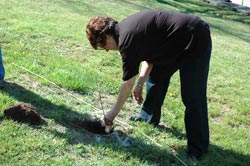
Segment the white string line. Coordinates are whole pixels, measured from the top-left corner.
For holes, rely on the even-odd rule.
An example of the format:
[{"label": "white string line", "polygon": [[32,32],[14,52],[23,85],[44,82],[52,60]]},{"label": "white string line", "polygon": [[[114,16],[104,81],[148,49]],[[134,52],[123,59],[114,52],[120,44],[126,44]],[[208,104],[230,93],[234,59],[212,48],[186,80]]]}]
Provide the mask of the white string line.
[{"label": "white string line", "polygon": [[83,100],[81,100],[71,93],[59,86],[55,83],[51,81],[44,77],[37,74],[22,66],[20,66],[12,62],[12,64],[32,74],[43,79],[43,80],[47,81],[55,86],[61,90],[67,93],[68,94],[81,102],[82,102],[87,105],[91,107],[95,110],[97,111],[101,111],[101,110],[95,107],[87,102],[86,102]]},{"label": "white string line", "polygon": [[[98,111],[98,113],[102,113],[102,110],[101,110],[97,108],[91,104],[86,102],[85,101],[78,98],[74,95],[66,90],[59,86],[55,83],[42,76],[37,74],[22,66],[18,65],[13,62],[12,63],[12,64],[38,77],[43,79],[43,80],[47,81],[68,94],[81,102],[82,102],[87,105],[92,107],[95,111]],[[155,140],[150,137],[141,131],[142,130],[137,129],[140,133],[141,134],[148,139],[153,143],[162,148],[163,148],[163,146],[155,141]],[[170,155],[171,154],[180,162],[185,166],[187,166],[187,164],[182,160],[173,152],[170,151]],[[121,121],[117,118],[114,120],[117,121],[117,122],[130,128],[132,128],[132,126],[126,123]]]},{"label": "white string line", "polygon": [[[155,140],[150,137],[144,133],[139,129],[136,129],[138,132],[151,141],[151,142],[160,147],[163,148],[163,146],[155,141]],[[180,158],[174,153],[175,151],[171,149],[169,149],[173,151],[174,152],[169,151],[170,153],[171,154],[180,162],[185,166],[187,166],[187,164]],[[130,128],[132,128],[132,126],[126,123],[121,121],[117,118],[114,120],[117,121],[117,122]]]},{"label": "white string line", "polygon": [[[138,129],[136,130],[138,131],[143,135],[150,140],[155,144],[160,147],[163,148],[163,146],[162,145],[158,143],[150,137]],[[169,149],[173,151],[174,152],[169,151],[170,153],[171,154],[180,162],[185,166],[187,166],[187,164],[182,160],[174,153],[175,151],[171,149]]]}]

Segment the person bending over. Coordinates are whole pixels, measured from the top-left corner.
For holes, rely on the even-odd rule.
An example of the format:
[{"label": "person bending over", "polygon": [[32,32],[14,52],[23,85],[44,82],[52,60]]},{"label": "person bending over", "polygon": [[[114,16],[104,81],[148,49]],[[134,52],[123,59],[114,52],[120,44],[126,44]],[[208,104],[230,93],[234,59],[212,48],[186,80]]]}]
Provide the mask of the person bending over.
[{"label": "person bending over", "polygon": [[[146,10],[131,15],[119,22],[109,17],[99,16],[93,17],[87,25],[86,30],[88,40],[94,49],[100,48],[107,51],[112,50],[118,50],[121,54],[123,74],[123,81],[118,98],[111,110],[105,114],[104,119],[106,125],[112,125],[113,121],[120,111],[133,88],[133,98],[139,104],[143,103],[140,117],[137,119],[144,119],[155,125],[159,125],[161,114],[161,109],[169,84],[171,76],[177,71],[179,71],[181,88],[181,95],[183,103],[185,107],[185,125],[187,141],[187,157],[194,158],[199,158],[208,152],[209,140],[209,131],[207,101],[207,83],[212,45],[209,28],[208,24],[195,15],[181,13],[163,10]],[[144,102],[142,96],[143,86],[146,81],[146,98]],[[139,70],[140,64],[142,64],[140,71]],[[138,73],[139,75],[137,81],[136,80]]]}]

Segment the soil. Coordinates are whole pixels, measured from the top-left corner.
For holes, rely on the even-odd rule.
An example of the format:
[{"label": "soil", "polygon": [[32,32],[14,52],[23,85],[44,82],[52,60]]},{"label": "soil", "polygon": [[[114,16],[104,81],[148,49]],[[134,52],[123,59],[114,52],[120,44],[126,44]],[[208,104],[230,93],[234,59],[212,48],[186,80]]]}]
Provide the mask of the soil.
[{"label": "soil", "polygon": [[39,111],[30,104],[26,103],[20,103],[13,105],[4,110],[4,115],[8,118],[12,119],[19,122],[31,124],[29,125],[39,125],[43,122],[43,118],[42,117],[38,112]]},{"label": "soil", "polygon": [[111,134],[114,130],[114,128],[113,128],[110,130],[109,131],[105,130],[106,128],[103,122],[99,119],[87,119],[82,121],[80,120],[74,121],[72,122],[72,126],[74,126],[76,128],[81,128],[81,129],[83,128],[90,132],[97,134],[105,135],[107,134]]}]

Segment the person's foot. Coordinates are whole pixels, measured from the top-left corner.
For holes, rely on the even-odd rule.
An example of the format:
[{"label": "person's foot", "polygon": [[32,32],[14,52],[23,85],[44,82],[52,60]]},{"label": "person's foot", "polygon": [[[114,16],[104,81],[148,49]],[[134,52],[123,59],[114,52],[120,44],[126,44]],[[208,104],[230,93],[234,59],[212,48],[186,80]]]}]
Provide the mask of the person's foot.
[{"label": "person's foot", "polygon": [[192,150],[188,150],[186,154],[186,158],[192,160],[200,160],[201,158],[204,154],[205,153],[198,153]]},{"label": "person's foot", "polygon": [[136,116],[131,116],[130,119],[132,121],[140,121],[149,122],[147,123],[154,125],[152,126],[156,127],[160,124],[157,122],[153,121],[153,115],[151,115],[146,112],[142,110],[141,110],[140,114]]},{"label": "person's foot", "polygon": [[152,118],[152,115],[149,114],[142,110],[141,110],[140,114],[135,116],[131,116],[130,119],[132,121],[141,121],[150,122]]}]

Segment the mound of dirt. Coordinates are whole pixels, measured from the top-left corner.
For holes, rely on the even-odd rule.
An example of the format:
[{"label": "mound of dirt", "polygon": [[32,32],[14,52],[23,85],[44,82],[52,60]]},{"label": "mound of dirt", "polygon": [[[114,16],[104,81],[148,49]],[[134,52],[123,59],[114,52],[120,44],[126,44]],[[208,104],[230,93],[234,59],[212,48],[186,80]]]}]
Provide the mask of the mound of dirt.
[{"label": "mound of dirt", "polygon": [[107,130],[107,129],[100,119],[88,119],[83,121],[79,120],[75,121],[72,122],[72,126],[76,127],[74,128],[78,128],[82,129],[83,128],[89,131],[90,132],[97,134],[99,134],[103,135],[112,133],[114,130],[114,128],[112,128],[109,130]]},{"label": "mound of dirt", "polygon": [[42,117],[40,115],[36,109],[31,105],[27,103],[19,103],[14,105],[13,105],[4,110],[4,115],[8,118],[12,119],[19,122],[27,123],[31,125],[38,125],[42,123],[43,121]]}]

